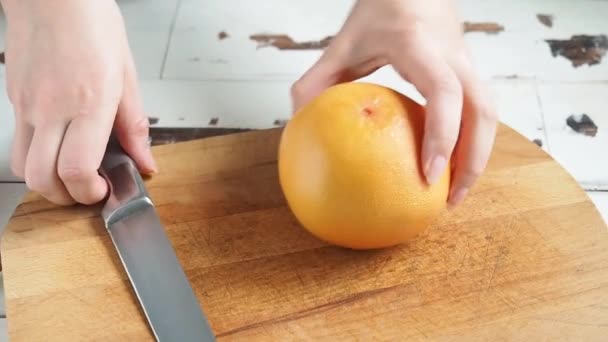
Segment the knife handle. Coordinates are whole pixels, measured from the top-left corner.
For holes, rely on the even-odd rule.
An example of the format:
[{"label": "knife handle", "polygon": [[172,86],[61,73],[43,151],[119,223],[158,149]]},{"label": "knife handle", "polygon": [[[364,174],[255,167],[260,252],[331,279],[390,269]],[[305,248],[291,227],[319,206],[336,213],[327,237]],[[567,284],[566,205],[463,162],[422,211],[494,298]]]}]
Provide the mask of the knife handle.
[{"label": "knife handle", "polygon": [[122,148],[116,136],[112,133],[109,139],[104,157],[101,164],[100,174],[105,178],[109,186],[109,194],[101,213],[107,228],[113,223],[143,208],[154,205],[153,204],[147,192],[142,178],[138,171],[134,162]]}]

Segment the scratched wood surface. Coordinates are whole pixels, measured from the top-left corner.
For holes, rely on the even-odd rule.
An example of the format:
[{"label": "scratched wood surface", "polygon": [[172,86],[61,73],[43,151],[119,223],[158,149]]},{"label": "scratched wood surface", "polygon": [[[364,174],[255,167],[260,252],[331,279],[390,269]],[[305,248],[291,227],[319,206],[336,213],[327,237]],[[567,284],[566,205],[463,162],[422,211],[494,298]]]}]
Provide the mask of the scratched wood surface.
[{"label": "scratched wood surface", "polygon": [[[375,251],[351,251],[327,245],[303,231],[286,206],[277,180],[276,151],[281,129],[254,131],[154,147],[162,173],[146,181],[170,238],[218,338],[225,341],[346,340],[401,340],[408,339],[459,340],[604,340],[608,333],[608,232],[593,204],[572,178],[541,149],[511,129],[501,125],[489,167],[464,204],[456,210],[444,213],[433,226],[412,242],[394,248]],[[11,219],[1,244],[10,341],[75,341],[94,340],[123,341],[152,339],[116,254],[100,220],[98,207],[57,208],[29,193]]]}]

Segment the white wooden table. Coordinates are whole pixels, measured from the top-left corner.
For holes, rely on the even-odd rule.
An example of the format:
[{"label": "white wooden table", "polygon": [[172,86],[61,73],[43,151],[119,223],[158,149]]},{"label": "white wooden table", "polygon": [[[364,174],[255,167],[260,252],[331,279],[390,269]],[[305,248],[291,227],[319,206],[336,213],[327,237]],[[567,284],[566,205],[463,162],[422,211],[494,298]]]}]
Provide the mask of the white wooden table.
[{"label": "white wooden table", "polygon": [[[336,33],[354,0],[321,1],[241,0],[208,1],[198,0],[119,0],[139,73],[146,112],[159,119],[158,127],[204,127],[211,126],[241,128],[264,128],[274,126],[276,121],[289,119],[289,87],[321,54],[321,50],[303,51],[280,51],[272,47],[260,48],[248,37],[256,33],[284,33],[296,40],[317,40]],[[602,209],[606,207],[608,184],[608,158],[602,149],[608,145],[608,113],[608,56],[598,65],[573,67],[567,58],[553,56],[545,39],[567,39],[576,34],[608,34],[608,1],[594,0],[515,0],[506,2],[498,0],[459,0],[465,21],[475,22],[495,22],[505,27],[499,34],[467,33],[466,38],[472,48],[479,72],[494,92],[502,121],[531,139],[539,139],[545,149],[569,170]],[[13,112],[5,92],[1,91],[0,99],[0,182],[21,181],[10,175],[9,152],[13,134]],[[394,87],[412,96],[420,98],[413,87],[399,78],[391,68],[386,67],[365,79]],[[568,115],[587,113],[599,127],[597,136],[591,137],[576,133],[565,124]],[[553,27],[544,26],[537,18],[537,14],[553,15]],[[0,66],[0,77],[4,85],[4,66]],[[226,39],[218,39],[221,31],[228,33]],[[4,33],[6,24],[2,18],[0,30]],[[4,44],[4,34],[0,37],[0,45]]]},{"label": "white wooden table", "polygon": [[[289,87],[316,59],[322,51],[280,51],[271,47],[259,49],[249,35],[262,32],[287,34],[297,40],[317,40],[337,32],[353,0],[338,0],[327,2],[319,0],[295,1],[267,0],[250,1],[156,0],[119,0],[125,19],[140,78],[146,109],[151,115],[160,118],[158,126],[189,127],[208,127],[211,118],[218,118],[216,126],[256,128],[272,127],[277,119],[287,119],[289,115]],[[504,31],[494,35],[482,33],[467,33],[466,38],[471,46],[480,73],[494,91],[502,120],[531,139],[542,139],[544,148],[568,168],[587,190],[608,189],[608,163],[599,158],[600,148],[608,143],[608,136],[602,128],[608,123],[604,108],[608,106],[608,61],[592,66],[572,67],[571,62],[563,57],[553,57],[545,39],[565,39],[575,34],[608,34],[608,2],[596,0],[516,0],[507,2],[498,0],[460,0],[464,20],[475,22],[495,22],[504,26]],[[0,181],[14,180],[8,167],[8,152],[12,134],[12,109],[4,91],[0,93]],[[588,113],[600,127],[597,137],[591,138],[572,132],[565,124],[566,117],[576,113]],[[366,79],[394,87],[409,94],[416,94],[411,86],[398,78],[391,68],[384,68]],[[535,17],[539,13],[554,15],[553,28],[546,27]],[[222,30],[228,34],[227,39],[217,39]],[[0,76],[5,74],[2,66]]]}]

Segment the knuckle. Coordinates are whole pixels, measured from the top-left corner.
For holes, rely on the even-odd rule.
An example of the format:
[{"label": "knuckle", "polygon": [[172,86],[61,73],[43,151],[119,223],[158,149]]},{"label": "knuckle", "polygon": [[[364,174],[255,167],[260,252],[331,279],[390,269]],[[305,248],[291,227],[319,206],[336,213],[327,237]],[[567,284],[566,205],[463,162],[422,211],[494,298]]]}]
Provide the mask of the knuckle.
[{"label": "knuckle", "polygon": [[477,82],[469,89],[469,95],[472,113],[473,117],[477,118],[478,121],[492,123],[499,121],[499,114],[495,105],[488,92],[480,86],[482,85]]},{"label": "knuckle", "polygon": [[429,145],[430,144],[446,152],[450,151],[455,145],[458,140],[459,135],[458,131],[453,130],[448,127],[437,127],[439,128],[431,131],[433,132],[428,134]]},{"label": "knuckle", "polygon": [[62,117],[85,116],[95,113],[98,107],[103,106],[107,106],[111,102],[117,102],[113,96],[111,99],[105,93],[103,85],[97,84],[99,82],[92,82],[92,84],[84,84],[80,81],[69,82],[48,80],[42,80],[32,87],[29,87],[17,92],[14,96],[16,103],[22,108],[27,108],[27,111],[35,113],[42,112],[47,112],[51,109],[59,110]]},{"label": "knuckle", "polygon": [[75,98],[79,104],[86,104],[84,105],[91,103],[95,101],[96,96],[99,92],[95,90],[95,88],[91,86],[79,86],[74,89],[75,97]]},{"label": "knuckle", "polygon": [[58,169],[58,176],[65,185],[67,190],[73,198],[72,200],[87,205],[96,203],[98,200],[94,195],[92,190],[93,188],[92,176],[97,175],[97,172],[82,166],[60,166]]},{"label": "knuckle", "polygon": [[471,114],[479,120],[486,122],[494,122],[499,120],[499,114],[494,103],[491,99],[487,92],[479,87],[479,85],[475,85],[471,91],[469,95],[471,108],[472,112]]},{"label": "knuckle", "polygon": [[25,182],[28,188],[33,191],[43,194],[46,194],[50,192],[50,185],[44,178],[39,176],[36,172],[29,172],[25,171]]},{"label": "knuckle", "polygon": [[456,144],[459,137],[449,134],[447,132],[436,136],[433,143],[437,147],[439,151],[443,151],[444,153],[449,154],[451,150],[452,151]]},{"label": "knuckle", "polygon": [[471,186],[473,182],[483,174],[486,164],[481,161],[478,161],[471,163],[464,171],[466,182],[468,186]]},{"label": "knuckle", "polygon": [[445,70],[439,71],[434,75],[432,76],[431,85],[432,83],[433,92],[444,94],[454,95],[458,95],[462,93],[462,88],[461,84],[456,76],[447,68]]},{"label": "knuckle", "polygon": [[302,78],[296,82],[291,86],[290,93],[293,109],[294,110],[299,110],[306,102],[310,100],[309,97],[309,93],[308,88],[306,84],[305,78]]},{"label": "knuckle", "polygon": [[82,182],[86,181],[90,172],[81,166],[60,166],[58,169],[58,175],[61,180],[67,183]]},{"label": "knuckle", "polygon": [[298,80],[291,86],[290,91],[292,98],[298,98],[302,97],[305,93],[305,86],[302,80]]},{"label": "knuckle", "polygon": [[24,161],[25,159],[21,154],[14,146],[10,157],[10,169],[14,176],[22,178],[24,177],[25,168]]},{"label": "knuckle", "polygon": [[395,54],[395,58],[405,51],[418,51],[420,44],[433,38],[429,34],[429,30],[428,25],[418,18],[414,17],[410,17],[407,24],[400,24],[395,26],[379,39],[383,39],[386,43],[384,44],[388,46],[388,51]]},{"label": "knuckle", "polygon": [[129,131],[129,133],[138,136],[148,136],[150,123],[149,124],[149,120],[145,117],[141,117],[136,120],[133,125]]},{"label": "knuckle", "polygon": [[99,108],[107,109],[112,108],[115,110],[118,105],[119,99],[117,96],[110,96],[102,87],[90,86],[78,86],[71,90],[73,96],[72,105],[74,109],[73,112],[75,116],[88,117],[93,117],[99,110]]},{"label": "knuckle", "polygon": [[10,83],[8,83],[6,88],[7,94],[7,96],[9,100],[15,107],[19,107],[24,98],[21,94],[18,87]]},{"label": "knuckle", "polygon": [[479,106],[477,111],[479,118],[485,121],[490,122],[497,122],[499,119],[499,115],[497,111],[494,107],[487,104],[483,104]]},{"label": "knuckle", "polygon": [[474,165],[470,167],[469,167],[467,171],[466,172],[469,177],[473,179],[475,179],[482,175],[484,169],[483,165]]},{"label": "knuckle", "polygon": [[26,106],[28,105],[27,96],[23,95],[23,93],[19,91],[7,92],[8,98],[13,107],[16,117],[19,118],[26,119],[24,116],[28,107]]},{"label": "knuckle", "polygon": [[423,35],[426,29],[425,27],[426,25],[418,18],[410,17],[406,25],[401,24],[396,26],[392,29],[393,37],[394,41],[400,42],[406,46],[410,45],[413,41]]},{"label": "knuckle", "polygon": [[38,106],[49,106],[56,99],[57,95],[56,95],[60,88],[52,81],[43,79],[31,88],[25,88],[22,95],[27,98],[31,99],[34,104]]},{"label": "knuckle", "polygon": [[79,167],[59,167],[58,170],[58,174],[59,178],[65,182],[69,182],[82,181],[83,179],[83,170]]}]

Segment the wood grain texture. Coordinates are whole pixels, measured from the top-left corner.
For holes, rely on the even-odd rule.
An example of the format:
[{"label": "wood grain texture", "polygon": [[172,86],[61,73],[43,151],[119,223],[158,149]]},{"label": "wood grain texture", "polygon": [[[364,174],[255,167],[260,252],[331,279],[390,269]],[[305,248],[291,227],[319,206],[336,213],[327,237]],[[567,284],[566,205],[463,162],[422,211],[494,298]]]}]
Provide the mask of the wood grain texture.
[{"label": "wood grain texture", "polygon": [[[393,248],[374,251],[353,251],[327,245],[304,231],[286,207],[277,179],[276,154],[281,129],[263,130],[153,147],[162,173],[146,181],[172,242],[216,334],[224,341],[315,340],[478,340],[547,339],[601,341],[608,333],[608,231],[596,209],[571,176],[532,142],[502,125],[488,168],[459,209],[445,213],[415,241]],[[152,339],[98,214],[99,207],[57,208],[33,194],[28,194],[13,216],[1,243],[10,341],[88,340],[137,341]]]}]

